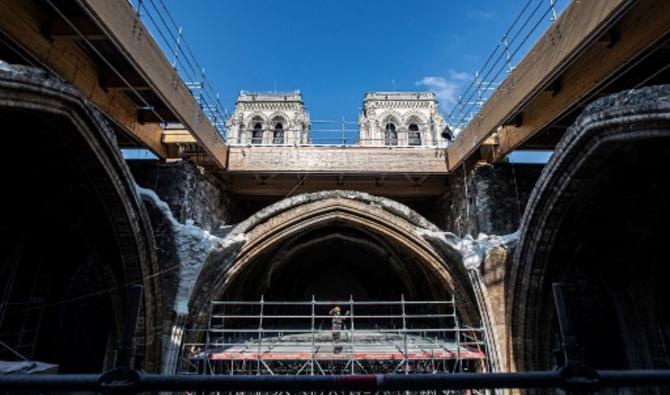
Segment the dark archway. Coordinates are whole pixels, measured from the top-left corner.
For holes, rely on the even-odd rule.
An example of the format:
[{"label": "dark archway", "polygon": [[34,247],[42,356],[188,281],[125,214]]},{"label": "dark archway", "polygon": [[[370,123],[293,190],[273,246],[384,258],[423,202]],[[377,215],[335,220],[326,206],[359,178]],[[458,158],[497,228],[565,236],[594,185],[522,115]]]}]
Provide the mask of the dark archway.
[{"label": "dark archway", "polygon": [[314,294],[317,298],[334,297],[348,299],[350,295],[368,300],[398,300],[403,294],[407,299],[424,300],[448,299],[455,294],[463,319],[470,323],[478,323],[480,319],[474,294],[457,252],[438,251],[418,233],[417,228],[439,231],[435,226],[405,206],[390,200],[350,191],[329,191],[291,197],[262,210],[241,223],[229,236],[244,234],[246,242],[233,256],[214,253],[208,258],[199,276],[189,303],[190,321],[194,326],[201,325],[206,317],[209,302],[216,299],[239,300],[257,300],[261,296],[291,300],[307,300]]},{"label": "dark archway", "polygon": [[[58,364],[60,372],[101,372],[111,362],[125,314],[128,285],[134,283],[145,284],[143,312],[144,326],[138,334],[146,346],[138,349],[145,369],[154,370],[160,357],[160,344],[154,341],[154,304],[158,302],[152,282],[142,280],[156,270],[152,234],[145,211],[134,190],[134,182],[116,145],[113,133],[100,117],[73,88],[32,69],[17,68],[11,71],[0,71],[0,118],[3,122],[6,165],[0,169],[4,186],[4,211],[0,231],[3,242],[0,251],[2,306],[0,313],[0,338],[27,357]],[[2,349],[2,359],[13,359]]]},{"label": "dark archway", "polygon": [[284,144],[285,140],[284,139],[284,130],[283,125],[281,122],[277,122],[274,127],[273,134],[273,144]]},{"label": "dark archway", "polygon": [[419,130],[419,126],[415,123],[411,123],[408,128],[409,132],[409,145],[418,146],[422,145],[420,132]]},{"label": "dark archway", "polygon": [[262,144],[263,135],[262,124],[260,123],[255,123],[253,127],[251,140],[251,144]]},{"label": "dark archway", "polygon": [[396,129],[396,125],[393,123],[387,123],[385,127],[385,145],[398,145],[398,137]]},{"label": "dark archway", "polygon": [[356,300],[400,300],[402,296],[410,300],[430,300],[450,297],[448,292],[430,279],[430,275],[419,265],[414,264],[412,257],[375,235],[344,224],[333,223],[321,226],[307,233],[296,236],[258,257],[240,276],[236,285],[223,297],[232,300],[258,300],[262,294],[267,300],[284,300],[305,301],[314,296],[319,300],[348,300],[351,296]]},{"label": "dark archway", "polygon": [[667,315],[670,291],[663,281],[670,275],[665,250],[670,234],[670,207],[670,184],[667,174],[667,159],[670,153],[670,87],[652,87],[599,100],[589,107],[564,137],[542,175],[530,200],[522,222],[520,243],[507,280],[508,323],[512,329],[513,357],[518,370],[547,369],[554,365],[554,351],[558,343],[551,288],[553,281],[566,284],[570,311],[575,321],[577,339],[582,349],[584,359],[591,367],[604,369],[665,368],[670,367],[670,321]]}]

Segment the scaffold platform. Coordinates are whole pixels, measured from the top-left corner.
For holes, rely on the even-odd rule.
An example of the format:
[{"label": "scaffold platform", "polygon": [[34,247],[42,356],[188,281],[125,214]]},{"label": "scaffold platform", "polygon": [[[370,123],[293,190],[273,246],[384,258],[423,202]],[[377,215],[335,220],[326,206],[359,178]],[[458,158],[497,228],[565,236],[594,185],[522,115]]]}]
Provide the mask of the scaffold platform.
[{"label": "scaffold platform", "polygon": [[261,300],[256,302],[212,301],[207,329],[190,329],[182,346],[182,356],[179,366],[180,373],[195,374],[273,375],[278,374],[320,374],[395,373],[402,374],[440,372],[487,372],[487,350],[483,328],[464,325],[458,318],[454,301],[373,301],[356,302],[352,299],[345,301],[273,302]]}]

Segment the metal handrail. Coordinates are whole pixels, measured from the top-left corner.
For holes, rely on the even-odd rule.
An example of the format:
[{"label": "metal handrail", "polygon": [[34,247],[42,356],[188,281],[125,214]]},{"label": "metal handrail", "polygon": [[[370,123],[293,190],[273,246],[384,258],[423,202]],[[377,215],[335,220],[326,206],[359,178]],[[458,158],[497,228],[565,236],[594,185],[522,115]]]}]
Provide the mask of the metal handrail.
[{"label": "metal handrail", "polygon": [[557,19],[556,0],[528,0],[481,67],[475,71],[475,75],[447,116],[447,122],[453,129],[460,130],[465,129],[491,95],[502,82],[501,76],[514,70],[516,64],[520,59],[522,51],[533,37],[539,37],[541,32],[539,28],[545,23],[547,28]]},{"label": "metal handrail", "polygon": [[[364,330],[356,330],[356,334],[389,333],[401,333],[405,332],[410,333],[456,333],[481,331],[481,329],[469,329],[441,328],[437,329],[433,328],[411,328],[406,329],[386,329]],[[311,333],[310,329],[285,328],[267,329],[219,329],[215,328],[207,329],[197,329],[189,329],[188,332],[204,332],[208,331],[212,333],[289,333],[294,334],[307,333]],[[329,332],[324,330],[320,330],[316,332]]]},{"label": "metal handrail", "polygon": [[[308,306],[313,303],[316,305],[341,305],[348,304],[349,300],[317,301],[312,302],[310,301],[272,301],[264,300],[264,306],[273,305],[301,305]],[[454,305],[454,299],[450,300],[415,301],[407,300],[403,303],[407,305],[424,305],[428,304],[431,305],[435,304],[442,305]],[[355,301],[356,305],[367,305],[371,306],[382,305],[395,305],[400,306],[401,301]],[[259,305],[260,301],[212,301],[211,304],[216,305]]]},{"label": "metal handrail", "polygon": [[226,112],[221,103],[219,95],[206,77],[205,70],[199,63],[184,36],[183,28],[177,24],[174,18],[163,0],[129,0],[139,18],[144,21],[151,31],[168,59],[172,58],[172,67],[178,72],[185,84],[211,124],[225,141],[226,136],[225,129]]},{"label": "metal handrail", "polygon": [[[402,317],[411,318],[456,318],[452,312],[451,314],[426,314],[386,315],[356,315],[355,319],[367,319],[390,318],[404,318]],[[332,318],[332,316],[326,315],[314,315],[313,317],[306,315],[262,315],[262,319],[303,319],[307,320],[313,318]],[[261,317],[261,315],[226,315],[212,314],[211,318],[245,319],[257,319]]]},{"label": "metal handrail", "polygon": [[[362,138],[358,122],[343,120],[338,121],[324,120],[310,120],[306,126],[287,126],[284,121],[282,129],[275,129],[273,125],[266,122],[253,122],[228,129],[226,139],[229,145],[265,145],[269,146],[294,145],[334,145],[338,146],[375,145],[413,147],[442,147],[446,145],[446,141],[438,137],[440,131],[434,130],[435,122],[413,122],[409,124],[398,124],[392,134],[387,135],[385,130],[380,130],[381,136],[377,138]],[[410,130],[410,125],[416,125],[419,130]],[[262,124],[260,129],[251,126],[257,123]]]}]

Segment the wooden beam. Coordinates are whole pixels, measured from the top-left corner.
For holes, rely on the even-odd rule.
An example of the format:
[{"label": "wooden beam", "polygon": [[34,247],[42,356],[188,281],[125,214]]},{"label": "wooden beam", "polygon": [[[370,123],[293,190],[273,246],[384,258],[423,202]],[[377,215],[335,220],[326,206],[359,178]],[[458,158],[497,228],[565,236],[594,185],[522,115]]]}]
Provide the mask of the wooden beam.
[{"label": "wooden beam", "polygon": [[584,100],[592,96],[595,100],[599,96],[593,94],[614,75],[619,74],[634,57],[670,33],[670,1],[640,0],[617,24],[618,39],[611,45],[602,42],[587,49],[580,58],[563,72],[564,87],[555,96],[548,92],[538,95],[524,110],[524,123],[517,127],[512,125],[504,126],[498,133],[499,144],[494,149],[493,161],[500,160],[510,152],[516,149],[570,110],[583,104]]},{"label": "wooden beam", "polygon": [[[271,183],[257,174],[234,174],[227,180],[227,191],[237,196],[249,198],[270,198],[283,197],[295,187],[297,182],[302,182],[298,190],[293,193],[303,193],[339,189],[343,188],[338,183],[339,174],[323,175],[310,175],[297,181],[294,175],[277,175]],[[346,188],[381,196],[400,198],[421,198],[443,196],[447,191],[446,175],[438,176],[421,176],[421,187],[408,187],[407,180],[401,175],[387,176],[383,184],[377,184],[377,176],[371,175],[369,176],[349,176],[346,181]]]},{"label": "wooden beam", "polygon": [[116,70],[116,72],[111,70],[100,70],[99,75],[100,85],[105,89],[109,90],[113,89],[130,90],[150,90],[151,88],[144,79],[133,70]]},{"label": "wooden beam", "polygon": [[161,49],[127,1],[91,0],[78,0],[85,10],[101,28],[126,58],[147,81],[156,93],[175,114],[179,120],[193,135],[218,166],[226,168],[227,148],[221,137],[213,126],[206,118],[203,112],[180,77],[166,58]]},{"label": "wooden beam", "polygon": [[[635,1],[631,0],[590,0],[588,1],[573,1],[524,58],[496,90],[464,131],[460,133],[447,150],[449,168],[453,169],[478,149],[481,144],[490,134],[517,114],[534,97],[545,89],[589,45],[611,26],[618,16],[624,12]],[[573,83],[564,78],[565,86]],[[528,123],[526,114],[524,114],[524,123]]]},{"label": "wooden beam", "polygon": [[168,129],[163,131],[162,138],[163,143],[168,144],[196,144],[197,142],[193,137],[187,130],[181,129]]},{"label": "wooden beam", "polygon": [[230,147],[228,172],[243,172],[300,173],[329,173],[340,175],[352,173],[359,174],[389,174],[393,173],[404,174],[445,174],[447,169],[443,150],[424,148],[408,148],[368,147],[364,146],[343,148],[339,147],[252,146],[246,147]]},{"label": "wooden beam", "polygon": [[[140,108],[138,111],[138,121],[141,123],[150,123],[173,122],[177,122],[172,111],[164,107],[156,107],[152,108]],[[197,142],[192,138],[193,142]]]},{"label": "wooden beam", "polygon": [[45,67],[71,83],[119,127],[161,158],[168,158],[167,148],[161,143],[162,131],[158,124],[142,124],[137,120],[138,110],[137,106],[123,91],[107,91],[99,85],[98,65],[72,40],[57,37],[51,40],[43,35],[41,31],[44,15],[34,2],[21,0],[2,0],[0,4],[0,29],[17,45],[24,51],[30,54]]},{"label": "wooden beam", "polygon": [[82,39],[81,35],[90,40],[98,40],[106,38],[102,32],[96,24],[92,22],[90,18],[80,17],[73,17],[69,18],[69,22],[73,24],[77,30],[76,30],[68,23],[59,17],[55,17],[55,19],[45,20],[42,24],[41,32],[47,37],[51,39],[58,38]]}]

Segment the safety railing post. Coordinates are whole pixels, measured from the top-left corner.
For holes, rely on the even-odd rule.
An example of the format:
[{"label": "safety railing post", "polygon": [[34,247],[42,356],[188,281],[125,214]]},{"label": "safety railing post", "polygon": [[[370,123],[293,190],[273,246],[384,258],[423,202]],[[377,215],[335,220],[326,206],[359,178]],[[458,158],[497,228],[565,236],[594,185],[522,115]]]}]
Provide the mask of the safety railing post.
[{"label": "safety railing post", "polygon": [[258,330],[258,336],[257,359],[257,375],[260,375],[261,371],[261,354],[263,335],[263,325],[264,303],[264,296],[261,294],[260,303],[259,323]]},{"label": "safety railing post", "polygon": [[401,300],[402,322],[403,327],[404,359],[404,373],[407,374],[409,373],[408,346],[407,331],[406,314],[404,294],[401,294]]},{"label": "safety railing post", "polygon": [[[201,74],[200,87],[199,85],[200,90],[198,100],[199,106],[200,104],[201,109],[205,110],[204,101],[203,93],[204,95],[205,75],[205,70],[203,67],[201,70]],[[211,113],[211,109],[208,109],[210,113]]]},{"label": "safety railing post", "polygon": [[354,332],[354,306],[353,295],[350,295],[350,302],[349,300],[350,308],[349,312],[350,314],[350,345],[351,351],[350,349],[351,355],[351,375],[355,374],[355,370],[354,363],[355,365]]},{"label": "safety railing post", "polygon": [[549,21],[553,23],[554,22],[557,20],[557,15],[555,7],[556,1],[557,0],[549,0],[550,7],[551,11],[551,15],[549,19]]},{"label": "safety railing post", "polygon": [[210,301],[208,316],[208,325],[206,333],[206,340],[204,352],[205,357],[207,358],[206,363],[206,367],[213,375],[213,372],[211,368],[209,356],[210,340],[210,334],[212,326],[212,321],[213,305]]},{"label": "safety railing post", "polygon": [[453,311],[454,326],[456,335],[456,340],[455,338],[457,353],[456,365],[454,368],[455,372],[457,368],[460,373],[462,370],[460,338],[461,334],[461,330],[457,314],[455,302],[455,297],[456,296],[452,295],[452,303],[451,303]]},{"label": "safety railing post", "polygon": [[173,63],[172,65],[174,70],[177,71],[178,69],[178,57],[180,49],[181,42],[182,36],[182,31],[183,31],[182,27],[179,27],[178,32],[175,49],[174,48],[173,55]]},{"label": "safety railing post", "polygon": [[310,375],[314,375],[315,355],[316,351],[315,346],[315,298],[312,294],[311,305],[311,354],[310,371]]},{"label": "safety railing post", "polygon": [[512,60],[512,58],[509,49],[509,44],[508,39],[506,34],[503,38],[503,43],[505,50],[506,56],[506,60],[507,72],[509,73],[513,71]]}]

